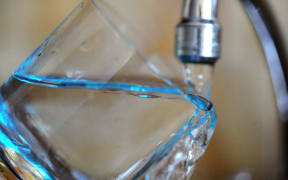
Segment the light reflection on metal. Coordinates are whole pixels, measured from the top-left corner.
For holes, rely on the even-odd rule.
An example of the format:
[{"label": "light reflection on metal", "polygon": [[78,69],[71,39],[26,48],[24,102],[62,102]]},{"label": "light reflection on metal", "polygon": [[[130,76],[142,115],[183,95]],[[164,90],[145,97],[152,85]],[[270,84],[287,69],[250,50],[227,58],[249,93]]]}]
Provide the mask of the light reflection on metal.
[{"label": "light reflection on metal", "polygon": [[210,21],[217,20],[218,2],[218,0],[184,0],[183,6],[182,17],[183,19],[187,19],[194,20],[192,19],[198,20],[196,19],[206,20]]},{"label": "light reflection on metal", "polygon": [[181,21],[177,27],[176,30],[175,55],[183,62],[188,63],[205,63],[214,64],[220,55],[220,39],[221,27],[218,23],[217,13],[218,7],[218,0],[184,0],[183,4],[182,17]]},{"label": "light reflection on metal", "polygon": [[275,94],[277,106],[279,111],[281,121],[287,121],[288,119],[288,98],[287,87],[284,74],[283,69],[281,65],[280,57],[277,50],[276,46],[267,26],[261,16],[259,11],[250,0],[242,0],[243,3],[246,11],[249,16],[252,23],[258,35],[258,37],[262,45],[266,58],[267,63],[269,68]]}]

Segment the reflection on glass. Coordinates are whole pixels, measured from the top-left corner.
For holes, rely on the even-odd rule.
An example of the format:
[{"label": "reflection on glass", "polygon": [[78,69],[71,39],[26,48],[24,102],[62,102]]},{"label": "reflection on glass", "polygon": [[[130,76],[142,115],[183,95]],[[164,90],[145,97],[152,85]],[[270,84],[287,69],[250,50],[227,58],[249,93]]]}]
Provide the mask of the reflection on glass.
[{"label": "reflection on glass", "polygon": [[[128,27],[120,21],[116,17],[102,1],[93,1],[87,0],[82,2],[1,87],[0,96],[0,116],[1,156],[16,175],[24,179],[143,179],[184,179],[189,177],[198,158],[203,154],[214,131],[216,118],[214,106],[203,97],[208,97],[206,86],[193,80],[193,76],[187,79],[187,69],[177,60],[163,56],[148,45],[143,43],[130,33]],[[199,74],[198,79],[202,79],[207,75]]]}]

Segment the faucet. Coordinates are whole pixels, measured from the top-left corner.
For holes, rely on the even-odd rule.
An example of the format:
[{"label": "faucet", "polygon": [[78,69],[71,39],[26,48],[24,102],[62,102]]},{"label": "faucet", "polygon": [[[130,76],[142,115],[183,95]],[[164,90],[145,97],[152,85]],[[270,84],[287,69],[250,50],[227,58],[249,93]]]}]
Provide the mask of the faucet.
[{"label": "faucet", "polygon": [[[221,44],[220,40],[221,32],[221,27],[218,22],[217,11],[218,13],[218,0],[183,0],[182,17],[180,22],[176,29],[175,55],[184,63],[191,63],[210,64],[214,65],[217,60],[220,56]],[[260,0],[240,0],[244,7],[257,33],[264,51],[275,91],[276,101],[281,120],[288,123],[288,95],[287,91],[288,77],[286,57],[281,47],[281,40],[275,36],[276,33],[270,28],[278,28],[271,24],[271,20],[267,20],[265,13],[268,13],[267,6],[269,6]]]},{"label": "faucet", "polygon": [[[207,64],[214,65],[217,60],[220,56],[221,42],[220,43],[221,27],[218,22],[217,11],[218,13],[218,0],[183,0],[182,17],[179,24],[176,28],[175,53],[176,57],[185,64]],[[265,55],[273,85],[276,102],[283,131],[284,154],[285,154],[283,162],[284,163],[283,176],[288,178],[288,156],[286,155],[288,152],[288,90],[288,71],[287,56],[284,51],[283,44],[276,25],[268,5],[262,0],[240,0],[257,34]]]},{"label": "faucet", "polygon": [[218,22],[217,14],[218,6],[218,0],[184,0],[183,5],[182,14],[182,18],[179,24],[176,29],[176,40],[175,51],[176,55],[182,62],[187,63],[189,62],[196,63],[214,64],[220,55],[220,36],[221,28]]}]

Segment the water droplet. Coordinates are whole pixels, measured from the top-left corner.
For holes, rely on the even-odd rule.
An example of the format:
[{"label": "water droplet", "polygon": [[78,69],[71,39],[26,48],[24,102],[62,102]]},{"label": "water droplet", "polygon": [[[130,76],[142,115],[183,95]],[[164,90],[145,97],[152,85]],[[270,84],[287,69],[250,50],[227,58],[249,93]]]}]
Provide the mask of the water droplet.
[{"label": "water droplet", "polygon": [[80,71],[76,70],[77,71],[68,71],[66,74],[67,77],[70,78],[81,79],[84,75],[84,73]]},{"label": "water droplet", "polygon": [[198,77],[199,79],[203,79],[204,77],[204,75],[203,74],[199,74]]}]

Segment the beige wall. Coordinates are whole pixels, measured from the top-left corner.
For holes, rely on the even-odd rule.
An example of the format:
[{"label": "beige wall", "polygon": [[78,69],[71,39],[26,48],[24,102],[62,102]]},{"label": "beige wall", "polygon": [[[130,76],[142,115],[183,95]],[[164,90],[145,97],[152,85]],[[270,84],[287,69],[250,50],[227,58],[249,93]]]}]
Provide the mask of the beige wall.
[{"label": "beige wall", "polygon": [[[253,29],[250,24],[243,10],[238,1],[222,0],[220,10],[221,22],[224,28],[223,35],[223,52],[222,57],[216,67],[213,91],[213,101],[216,106],[218,114],[218,120],[217,129],[205,156],[200,160],[193,177],[196,179],[233,179],[241,172],[247,172],[255,179],[278,179],[280,168],[279,127],[277,112],[274,101],[272,86],[263,54]],[[0,0],[0,82],[3,82],[18,65],[26,58],[69,12],[80,0],[51,0],[47,1],[39,0],[27,0],[23,1],[11,0]],[[285,0],[269,0],[273,9],[277,9],[279,21],[283,23],[282,28],[283,33],[287,34],[288,30],[287,19],[288,2]],[[285,36],[286,44],[288,44],[288,36]]]}]

